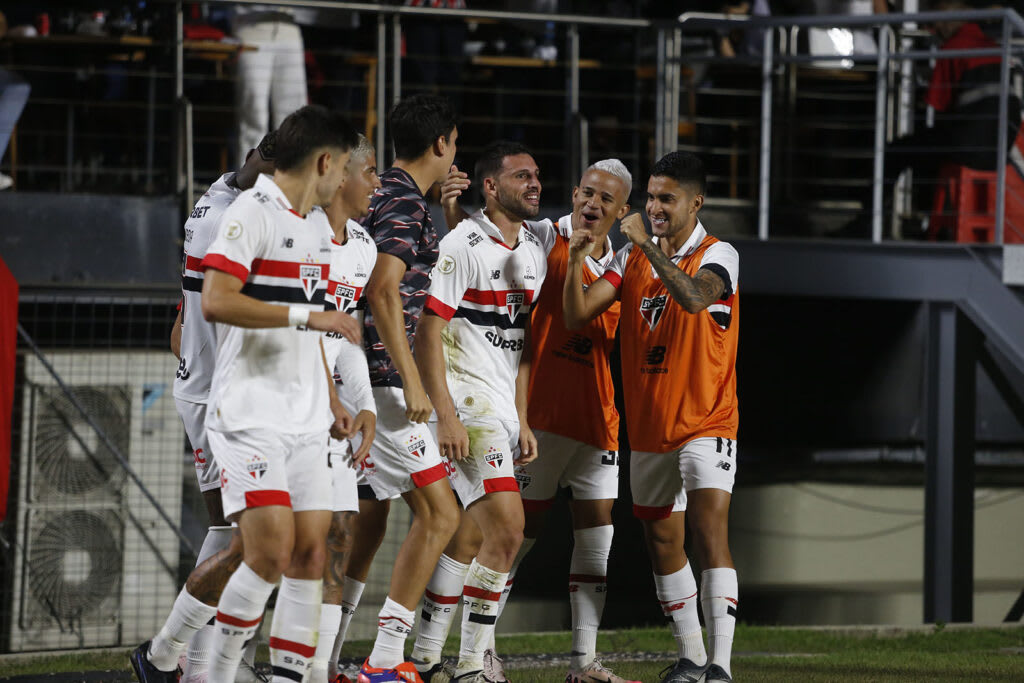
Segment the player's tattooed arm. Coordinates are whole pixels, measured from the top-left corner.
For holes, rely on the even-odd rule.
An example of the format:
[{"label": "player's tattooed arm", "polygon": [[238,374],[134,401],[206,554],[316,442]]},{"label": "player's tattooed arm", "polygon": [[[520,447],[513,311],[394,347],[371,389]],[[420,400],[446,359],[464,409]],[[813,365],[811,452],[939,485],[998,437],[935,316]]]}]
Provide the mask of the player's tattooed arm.
[{"label": "player's tattooed arm", "polygon": [[648,238],[640,246],[662,281],[671,297],[689,313],[696,313],[705,309],[719,299],[725,291],[725,283],[720,276],[707,269],[700,269],[693,278],[683,272],[659,247],[652,239]]}]

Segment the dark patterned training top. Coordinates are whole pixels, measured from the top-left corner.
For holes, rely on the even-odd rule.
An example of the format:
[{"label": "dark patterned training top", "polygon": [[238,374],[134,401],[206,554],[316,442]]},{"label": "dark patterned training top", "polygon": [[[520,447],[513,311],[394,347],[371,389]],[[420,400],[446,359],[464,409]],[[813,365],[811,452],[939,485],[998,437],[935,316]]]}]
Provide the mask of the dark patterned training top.
[{"label": "dark patterned training top", "polygon": [[[410,175],[402,169],[392,168],[381,175],[382,187],[372,199],[369,212],[362,224],[374,240],[379,254],[389,254],[402,260],[408,267],[399,287],[403,307],[406,336],[411,349],[417,323],[426,301],[430,283],[430,273],[438,257],[438,240],[425,198]],[[372,386],[402,387],[402,381],[376,329],[372,313],[368,306],[365,316],[364,345],[367,355]]]}]

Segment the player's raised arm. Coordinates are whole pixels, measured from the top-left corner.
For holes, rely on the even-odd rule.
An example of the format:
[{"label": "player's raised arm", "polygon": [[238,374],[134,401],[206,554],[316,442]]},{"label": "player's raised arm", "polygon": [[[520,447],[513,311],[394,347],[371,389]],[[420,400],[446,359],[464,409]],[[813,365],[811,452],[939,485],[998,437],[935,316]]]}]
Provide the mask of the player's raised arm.
[{"label": "player's raised arm", "polygon": [[582,270],[585,260],[595,247],[595,241],[592,234],[585,230],[576,230],[569,240],[568,268],[563,289],[563,311],[566,327],[571,330],[578,329],[608,309],[617,298],[617,288],[607,279],[601,278],[584,290],[582,276]]},{"label": "player's raised arm", "polygon": [[441,185],[441,201],[449,231],[454,229],[458,224],[470,216],[461,206],[458,200],[471,184],[467,173],[459,170],[456,165],[452,165],[447,178]]}]

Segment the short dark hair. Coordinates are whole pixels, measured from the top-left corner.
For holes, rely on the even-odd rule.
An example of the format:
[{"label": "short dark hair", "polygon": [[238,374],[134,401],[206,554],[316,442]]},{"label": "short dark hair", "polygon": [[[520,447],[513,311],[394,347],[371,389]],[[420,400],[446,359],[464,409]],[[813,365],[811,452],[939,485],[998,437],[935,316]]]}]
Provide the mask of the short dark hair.
[{"label": "short dark hair", "polygon": [[306,162],[312,153],[325,147],[335,147],[347,152],[358,143],[357,132],[347,117],[340,113],[319,105],[307,105],[297,110],[286,117],[277,130],[274,153],[276,169],[288,172]]},{"label": "short dark hair", "polygon": [[389,127],[397,158],[411,161],[420,157],[430,148],[439,137],[449,138],[457,123],[456,116],[447,99],[441,96],[432,94],[418,94],[398,101],[392,108],[389,114]]},{"label": "short dark hair", "polygon": [[483,197],[483,179],[489,177],[493,177],[501,170],[505,157],[527,154],[532,156],[532,152],[527,147],[521,143],[503,140],[499,140],[491,143],[482,151],[474,166],[474,179]]},{"label": "short dark hair", "polygon": [[657,161],[651,172],[650,176],[659,176],[671,178],[681,185],[696,185],[697,193],[703,195],[706,190],[706,174],[704,164],[700,158],[689,152],[674,151],[667,154]]}]

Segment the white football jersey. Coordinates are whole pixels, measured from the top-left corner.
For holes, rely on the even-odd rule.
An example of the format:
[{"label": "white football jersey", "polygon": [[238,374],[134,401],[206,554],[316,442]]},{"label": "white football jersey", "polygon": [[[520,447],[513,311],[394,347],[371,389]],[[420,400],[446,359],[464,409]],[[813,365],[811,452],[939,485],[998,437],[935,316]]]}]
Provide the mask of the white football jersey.
[{"label": "white football jersey", "polygon": [[[355,316],[365,287],[376,261],[377,255],[376,245],[365,230],[355,221],[349,220],[346,225],[347,239],[343,245],[332,239],[330,276],[325,296],[325,309],[342,311]],[[375,411],[366,358],[361,345],[354,345],[341,335],[333,332],[324,333],[325,353],[329,367],[335,368],[335,378],[339,394],[348,409]]]},{"label": "white football jersey", "polygon": [[[250,329],[220,323],[216,325],[218,348],[208,405],[207,427],[221,431],[263,428],[286,434],[302,434],[328,429],[331,423],[328,390],[320,347],[321,333],[291,327]],[[329,274],[332,231],[325,213],[316,206],[304,218],[294,211],[284,194],[269,176],[261,175],[253,188],[242,193],[224,213],[215,238],[201,266],[216,269],[237,277],[244,283],[242,293],[268,303],[297,307],[322,312]]]},{"label": "white football jersey", "polygon": [[216,353],[216,340],[213,324],[204,319],[201,310],[201,296],[204,274],[200,265],[215,234],[223,213],[242,191],[233,183],[235,173],[229,173],[216,180],[198,201],[184,226],[185,232],[182,277],[182,322],[180,360],[174,384],[173,394],[175,398],[197,403],[206,403],[208,397]]},{"label": "white football jersey", "polygon": [[546,251],[536,236],[523,226],[513,249],[504,244],[499,230],[481,210],[459,224],[441,240],[439,259],[433,270],[427,309],[450,322],[442,334],[446,361],[448,387],[457,408],[461,414],[488,415],[507,420],[518,419],[515,404],[515,381],[525,344],[525,331],[533,305],[538,296],[547,271]]}]

